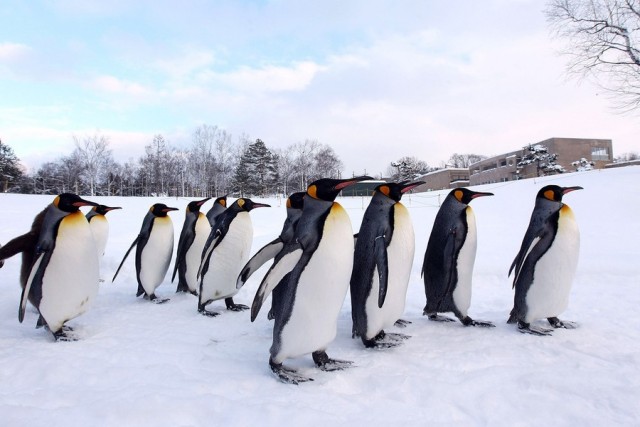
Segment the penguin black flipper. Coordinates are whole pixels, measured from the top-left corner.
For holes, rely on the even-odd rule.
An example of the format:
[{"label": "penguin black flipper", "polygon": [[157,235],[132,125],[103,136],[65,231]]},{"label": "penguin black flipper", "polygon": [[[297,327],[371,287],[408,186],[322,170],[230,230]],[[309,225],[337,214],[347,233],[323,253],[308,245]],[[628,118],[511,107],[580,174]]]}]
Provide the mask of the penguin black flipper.
[{"label": "penguin black flipper", "polygon": [[263,279],[255,295],[251,308],[251,321],[253,322],[257,316],[265,300],[277,285],[281,283],[283,278],[293,270],[300,261],[304,252],[300,243],[292,243],[283,249],[278,255],[272,266]]},{"label": "penguin black flipper", "polygon": [[555,213],[556,220],[549,221],[539,230],[540,232],[532,241],[530,245],[525,252],[520,268],[516,270],[513,285],[515,289],[514,307],[510,315],[508,323],[514,323],[518,320],[524,319],[527,310],[526,303],[526,295],[534,279],[534,273],[535,267],[538,261],[548,250],[553,242],[556,232],[553,225],[557,223],[557,217],[558,213]]},{"label": "penguin black flipper", "polygon": [[[221,231],[217,229],[212,231],[205,244],[203,251],[202,257],[202,261],[197,274],[197,278],[200,279],[208,271],[210,259],[212,253],[215,248],[218,244],[222,237]],[[202,287],[202,281],[199,286]],[[200,288],[200,293],[202,290]]]},{"label": "penguin black flipper", "polygon": [[451,295],[453,288],[458,281],[456,264],[458,255],[463,244],[467,231],[454,228],[447,233],[445,245],[442,251],[443,267],[436,270],[430,269],[426,272],[425,281],[429,283],[427,287],[429,293],[428,304],[433,312],[439,312],[456,311],[455,307],[451,299]]},{"label": "penguin black flipper", "polygon": [[36,255],[35,261],[31,269],[31,272],[22,291],[18,319],[21,324],[23,321],[27,302],[30,296],[33,304],[38,308],[42,295],[42,282],[43,276],[52,254],[53,246],[50,250],[42,251]]},{"label": "penguin black flipper", "polygon": [[119,266],[112,279],[112,283],[114,281],[118,274],[122,266],[133,248],[138,244],[139,239],[139,235],[133,242],[125,254]]},{"label": "penguin black flipper", "polygon": [[[176,260],[174,266],[174,270],[172,276],[171,282],[173,283],[179,268],[181,266],[182,262],[186,258],[186,254],[193,243],[195,239],[195,233],[196,221],[192,221],[189,223],[185,222],[183,229],[182,229],[176,254]],[[179,287],[178,291],[188,291],[188,289],[180,289]],[[182,284],[186,287],[186,283]]]},{"label": "penguin black flipper", "polygon": [[282,238],[278,237],[259,250],[247,263],[243,268],[237,279],[236,288],[239,289],[244,285],[251,275],[269,260],[272,259],[283,249],[284,245]]},{"label": "penguin black flipper", "polygon": [[34,233],[30,232],[17,237],[16,237],[8,242],[5,246],[0,246],[0,260],[4,260],[9,258],[17,254],[28,250],[32,250],[35,246],[37,242],[37,238],[38,236]]},{"label": "penguin black flipper", "polygon": [[387,244],[385,240],[385,236],[377,236],[374,242],[374,258],[377,269],[379,282],[378,299],[378,306],[380,309],[383,305],[386,297],[388,285],[388,276],[389,272],[388,265]]}]

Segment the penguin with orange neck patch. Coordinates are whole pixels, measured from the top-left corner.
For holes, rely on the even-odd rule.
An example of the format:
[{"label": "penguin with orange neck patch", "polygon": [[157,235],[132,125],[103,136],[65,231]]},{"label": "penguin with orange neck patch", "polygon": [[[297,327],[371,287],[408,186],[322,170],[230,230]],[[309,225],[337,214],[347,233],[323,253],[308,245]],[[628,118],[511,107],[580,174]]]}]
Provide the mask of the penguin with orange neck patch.
[{"label": "penguin with orange neck patch", "polygon": [[227,310],[242,311],[250,308],[245,305],[235,303],[233,297],[238,291],[236,282],[241,269],[249,258],[253,236],[253,226],[249,213],[254,209],[262,207],[271,207],[267,204],[258,203],[246,198],[239,198],[218,216],[204,246],[199,273],[199,289],[198,312],[206,316],[212,317],[217,316],[218,312],[205,310],[205,307],[214,301],[224,299]]},{"label": "penguin with orange neck patch", "polygon": [[551,335],[551,329],[530,325],[534,320],[546,318],[550,325],[554,328],[572,329],[576,327],[575,323],[561,320],[557,317],[567,308],[570,290],[577,266],[580,241],[579,230],[572,211],[562,200],[565,194],[583,188],[578,186],[570,187],[562,187],[555,185],[548,185],[539,190],[529,224],[519,251],[510,268],[509,275],[514,272],[513,288],[515,288],[514,307],[511,312],[508,323],[517,323],[519,332],[537,335]]},{"label": "penguin with orange neck patch", "polygon": [[173,223],[167,212],[179,210],[177,208],[169,207],[161,203],[157,203],[152,206],[144,217],[140,232],[124,256],[112,280],[114,281],[131,250],[136,247],[135,267],[138,286],[136,297],[143,295],[147,299],[155,303],[160,304],[168,301],[168,299],[159,299],[155,294],[155,290],[162,282],[168,270],[173,251],[174,237]]},{"label": "penguin with orange neck patch", "polygon": [[68,334],[71,330],[65,323],[83,313],[89,308],[97,293],[99,278],[98,258],[94,239],[88,221],[79,209],[83,206],[97,206],[98,204],[83,199],[73,193],[62,193],[46,209],[36,216],[30,232],[14,239],[4,246],[0,255],[2,259],[22,251],[23,259],[21,279],[23,287],[19,310],[19,321],[23,322],[27,300],[37,308],[40,314],[37,326],[46,326],[57,340],[69,341],[77,338]]},{"label": "penguin with orange neck patch", "polygon": [[273,340],[270,352],[269,365],[273,373],[283,382],[294,384],[314,380],[282,365],[286,359],[311,353],[316,366],[325,371],[339,370],[350,366],[351,362],[332,359],[326,353],[327,346],[335,339],[339,314],[347,292],[353,264],[354,243],[352,225],[344,208],[334,200],[344,188],[370,178],[365,176],[346,179],[321,179],[312,183],[307,190],[301,215],[293,237],[276,256],[273,264],[263,279],[257,291],[251,310],[251,321],[255,320],[267,296],[273,291],[272,308],[274,319]]},{"label": "penguin with orange neck patch", "polygon": [[353,327],[353,337],[359,336],[366,348],[382,348],[395,347],[408,337],[407,335],[385,332],[384,329],[394,325],[398,320],[404,311],[407,290],[415,249],[415,236],[409,212],[400,201],[403,194],[425,182],[421,181],[409,183],[405,182],[398,183],[390,182],[377,186],[363,217],[355,246],[354,265],[351,277],[350,287]]},{"label": "penguin with orange neck patch", "polygon": [[211,227],[214,227],[217,218],[220,214],[226,210],[227,206],[227,195],[225,195],[215,199],[212,207],[207,211],[206,216],[209,221]]},{"label": "penguin with orange neck patch", "polygon": [[85,216],[89,223],[96,242],[96,248],[98,252],[98,257],[102,258],[104,255],[109,233],[109,224],[106,218],[107,213],[113,210],[121,209],[121,207],[111,207],[104,205],[99,205],[92,208]]},{"label": "penguin with orange neck patch", "polygon": [[423,314],[428,316],[429,320],[445,322],[454,320],[437,313],[452,312],[466,326],[474,326],[495,327],[491,322],[474,320],[467,315],[470,304],[473,268],[475,260],[477,241],[476,224],[474,212],[468,204],[477,197],[492,196],[492,193],[472,191],[466,188],[455,188],[446,197],[436,216],[425,254],[422,272],[424,278],[425,292],[427,301]]}]

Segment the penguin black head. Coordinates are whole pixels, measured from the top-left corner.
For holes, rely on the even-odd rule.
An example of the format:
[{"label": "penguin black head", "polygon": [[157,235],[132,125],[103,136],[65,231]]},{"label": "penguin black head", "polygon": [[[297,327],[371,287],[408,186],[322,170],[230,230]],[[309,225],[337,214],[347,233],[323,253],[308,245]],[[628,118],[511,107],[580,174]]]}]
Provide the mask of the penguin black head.
[{"label": "penguin black head", "polygon": [[92,211],[93,210],[97,213],[102,215],[106,215],[109,211],[119,209],[123,209],[120,207],[111,207],[104,205],[98,205],[94,207],[93,207]]},{"label": "penguin black head", "polygon": [[187,206],[187,212],[195,213],[199,212],[201,206],[209,200],[210,200],[210,198],[206,198],[198,201],[194,201],[190,202]]},{"label": "penguin black head", "polygon": [[227,195],[223,195],[225,196],[218,197],[214,202],[214,206],[215,204],[219,204],[222,206],[226,208],[227,206]]},{"label": "penguin black head", "polygon": [[426,183],[423,181],[417,181],[411,183],[407,181],[403,181],[398,183],[391,182],[380,185],[376,187],[375,191],[379,192],[383,194],[396,202],[400,201],[403,194],[420,185]]},{"label": "penguin black head", "polygon": [[159,217],[166,217],[168,212],[173,211],[179,210],[178,208],[170,207],[165,206],[167,205],[160,203],[158,203],[151,206],[150,211],[154,216]]},{"label": "penguin black head", "polygon": [[306,194],[315,199],[327,201],[334,201],[338,194],[345,188],[358,182],[373,179],[368,176],[361,176],[347,179],[337,179],[323,178],[315,181],[309,185]]},{"label": "penguin black head", "polygon": [[290,195],[287,200],[286,205],[287,208],[299,209],[303,208],[305,192],[295,192]]},{"label": "penguin black head", "polygon": [[584,189],[580,186],[566,187],[562,187],[555,185],[547,185],[539,190],[536,197],[539,198],[543,198],[548,200],[557,202],[561,202],[564,195],[572,191]]},{"label": "penguin black head", "polygon": [[464,204],[468,204],[474,199],[479,197],[488,196],[493,196],[493,193],[485,192],[476,192],[464,187],[460,187],[452,190],[449,195],[455,198],[459,202]]},{"label": "penguin black head", "polygon": [[96,207],[99,204],[92,202],[88,201],[81,198],[75,194],[71,193],[62,193],[55,198],[53,202],[54,206],[61,210],[65,212],[73,213],[78,211],[80,207],[85,206],[92,206]]},{"label": "penguin black head", "polygon": [[232,204],[231,208],[241,211],[249,212],[255,208],[266,207],[270,207],[270,205],[266,204],[253,202],[251,199],[245,198],[239,198]]}]

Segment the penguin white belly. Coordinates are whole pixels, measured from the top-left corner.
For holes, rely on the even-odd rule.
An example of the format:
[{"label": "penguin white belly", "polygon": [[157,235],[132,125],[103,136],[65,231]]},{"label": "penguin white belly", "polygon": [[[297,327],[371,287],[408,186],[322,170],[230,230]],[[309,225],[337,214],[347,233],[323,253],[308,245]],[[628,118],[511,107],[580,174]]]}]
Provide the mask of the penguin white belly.
[{"label": "penguin white belly", "polygon": [[207,218],[203,214],[199,214],[195,229],[195,236],[192,244],[185,255],[186,269],[185,274],[189,290],[193,292],[198,290],[197,274],[201,263],[202,253],[204,246],[211,230],[210,224]]},{"label": "penguin white belly", "polygon": [[99,280],[98,259],[92,232],[86,219],[81,212],[75,212],[63,218],[59,226],[54,248],[42,279],[42,298],[38,309],[52,332],[58,331],[66,321],[76,317],[84,312],[89,308],[97,293]]},{"label": "penguin white belly", "polygon": [[289,320],[283,327],[281,333],[281,347],[277,357],[280,361],[290,357],[295,357],[326,348],[335,338],[337,331],[337,320],[348,289],[353,263],[354,242],[351,222],[346,212],[338,203],[334,203],[325,221],[322,238],[318,247],[300,276]]},{"label": "penguin white belly", "polygon": [[140,281],[147,295],[151,295],[164,279],[169,266],[172,254],[174,241],[174,233],[173,224],[170,218],[168,216],[154,218],[153,226],[147,242],[142,251],[140,269],[139,273]]},{"label": "penguin white belly", "polygon": [[580,239],[579,230],[571,209],[565,205],[561,210],[559,215],[557,233],[549,249],[537,262],[534,271],[534,277],[526,296],[527,313],[524,322],[529,323],[538,319],[558,316],[567,308],[570,290],[577,266],[579,251]]},{"label": "penguin white belly", "polygon": [[366,302],[367,324],[366,339],[372,339],[382,330],[391,326],[402,316],[405,307],[406,295],[415,249],[415,236],[408,210],[398,202],[395,206],[394,219],[394,229],[392,238],[387,249],[388,271],[387,294],[382,308],[378,308],[379,279],[377,267],[374,272],[371,291]]},{"label": "penguin white belly", "polygon": [[95,215],[89,223],[95,242],[95,244],[98,256],[99,259],[103,257],[105,250],[108,237],[109,229],[109,225],[107,219],[102,215]]},{"label": "penguin white belly", "polygon": [[467,316],[472,294],[472,278],[477,246],[477,237],[475,216],[470,206],[466,207],[467,231],[467,235],[464,243],[458,255],[456,267],[457,268],[458,280],[452,295],[455,306],[463,316]]},{"label": "penguin white belly", "polygon": [[252,222],[248,212],[239,212],[231,223],[227,232],[222,241],[214,250],[211,255],[208,270],[203,278],[201,302],[231,297],[237,293],[236,283],[239,273],[248,260],[251,248],[253,233]]}]

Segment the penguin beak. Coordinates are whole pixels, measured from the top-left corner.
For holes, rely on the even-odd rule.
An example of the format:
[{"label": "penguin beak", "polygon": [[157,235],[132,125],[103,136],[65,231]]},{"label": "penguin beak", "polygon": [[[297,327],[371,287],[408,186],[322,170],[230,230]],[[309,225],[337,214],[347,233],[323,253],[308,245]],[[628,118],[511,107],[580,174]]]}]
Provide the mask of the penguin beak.
[{"label": "penguin beak", "polygon": [[564,195],[570,192],[578,190],[582,190],[584,188],[579,186],[574,186],[572,187],[564,187],[562,190],[562,194]]},{"label": "penguin beak", "polygon": [[83,199],[79,198],[79,200],[75,202],[72,203],[73,206],[78,207],[87,206],[91,206],[96,207],[100,204]]},{"label": "penguin beak", "polygon": [[372,177],[368,176],[359,176],[361,177],[356,177],[349,179],[342,180],[340,183],[336,184],[334,188],[339,191],[349,186],[361,181],[374,179]]},{"label": "penguin beak", "polygon": [[262,203],[255,203],[254,201],[252,208],[253,209],[261,207],[271,207],[271,205]]},{"label": "penguin beak", "polygon": [[208,198],[206,198],[198,202],[197,201],[198,206],[201,206],[209,200],[212,198],[210,197]]},{"label": "penguin beak", "polygon": [[107,212],[114,210],[121,209],[123,208],[121,207],[107,207],[104,209],[106,213]]},{"label": "penguin beak", "polygon": [[489,192],[474,192],[474,193],[471,197],[471,199],[474,199],[479,197],[490,196],[494,196],[494,194]]},{"label": "penguin beak", "polygon": [[179,208],[169,207],[162,209],[163,212],[175,211],[179,210]]},{"label": "penguin beak", "polygon": [[423,181],[418,181],[411,183],[407,184],[407,181],[404,181],[401,183],[403,186],[401,190],[401,193],[405,193],[420,185],[425,184],[425,182]]}]

